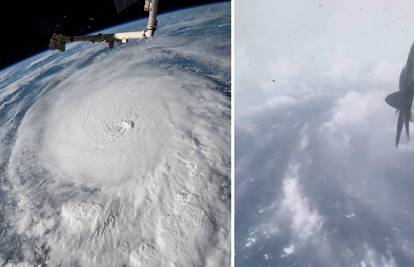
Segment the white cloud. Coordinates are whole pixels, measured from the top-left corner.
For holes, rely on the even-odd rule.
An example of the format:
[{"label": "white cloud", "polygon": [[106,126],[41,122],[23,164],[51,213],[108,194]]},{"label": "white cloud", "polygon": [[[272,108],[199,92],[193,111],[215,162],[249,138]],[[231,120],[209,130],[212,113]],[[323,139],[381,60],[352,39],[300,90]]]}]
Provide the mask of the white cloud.
[{"label": "white cloud", "polygon": [[8,263],[3,266],[5,267],[29,267],[33,266],[33,265],[25,261],[24,262],[16,263]]},{"label": "white cloud", "polygon": [[390,83],[394,84],[395,88],[393,89],[397,90],[398,88],[398,80],[399,74],[401,70],[401,64],[392,63],[384,62],[380,62],[380,63],[374,66],[371,71],[368,75],[368,78],[373,82]]},{"label": "white cloud", "polygon": [[248,108],[246,113],[242,114],[245,115],[250,115],[255,113],[262,112],[262,111],[270,108],[274,108],[288,106],[293,105],[299,102],[299,100],[293,97],[286,95],[277,95],[279,96],[268,97],[265,101],[265,102],[259,105]]},{"label": "white cloud", "polygon": [[365,254],[364,261],[361,261],[361,266],[365,266],[386,267],[396,267],[397,265],[393,257],[391,256],[387,256],[387,257],[381,254],[374,251],[375,250],[369,247],[367,245],[365,249]]},{"label": "white cloud", "polygon": [[308,128],[308,124],[305,124],[305,125],[302,129],[300,133],[300,137],[299,148],[302,152],[304,150],[308,147],[309,143],[309,138],[307,132]]},{"label": "white cloud", "polygon": [[245,247],[250,247],[256,243],[257,239],[252,237],[248,237],[250,238],[247,238],[245,245]]},{"label": "white cloud", "polygon": [[247,133],[253,135],[257,133],[258,129],[256,124],[248,122],[245,123],[241,124],[240,124],[236,127],[241,130],[242,130]]},{"label": "white cloud", "polygon": [[325,74],[332,82],[337,83],[341,83],[345,81],[348,82],[354,82],[358,80],[361,74],[361,69],[359,64],[353,60],[349,58],[343,57],[336,59],[332,62],[330,67]]},{"label": "white cloud", "polygon": [[381,91],[374,91],[365,93],[354,91],[350,91],[336,101],[336,103],[333,109],[331,118],[325,125],[332,129],[337,129],[356,128],[361,131],[361,126],[366,126],[369,121],[387,118],[387,114],[390,110],[385,109],[384,98],[387,92]]},{"label": "white cloud", "polygon": [[296,165],[292,164],[289,168],[286,176],[283,182],[283,196],[281,208],[283,213],[284,212],[290,216],[291,224],[291,229],[298,240],[306,241],[313,235],[321,231],[323,223],[323,219],[316,209],[312,208],[308,198],[304,195],[298,182],[298,168]]},{"label": "white cloud", "polygon": [[295,246],[296,245],[292,244],[288,246],[283,248],[283,252],[281,256],[282,258],[290,255],[295,252]]}]

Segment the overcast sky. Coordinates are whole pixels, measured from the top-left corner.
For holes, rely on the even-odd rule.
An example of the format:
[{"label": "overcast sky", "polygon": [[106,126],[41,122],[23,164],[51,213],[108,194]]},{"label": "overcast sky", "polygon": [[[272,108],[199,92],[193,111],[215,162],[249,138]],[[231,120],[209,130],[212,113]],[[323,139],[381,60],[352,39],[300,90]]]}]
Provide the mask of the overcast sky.
[{"label": "overcast sky", "polygon": [[414,234],[411,227],[414,223],[414,182],[412,174],[414,170],[414,142],[408,143],[403,135],[401,147],[395,149],[396,113],[383,102],[386,95],[398,89],[399,74],[406,61],[410,47],[414,40],[414,1],[324,1],[296,0],[292,1],[264,0],[254,1],[240,0],[235,2],[235,92],[236,130],[236,265],[241,266],[388,266],[414,266]]},{"label": "overcast sky", "polygon": [[236,113],[240,116],[250,105],[255,105],[263,101],[259,94],[273,95],[279,92],[280,86],[288,76],[302,75],[299,79],[310,77],[315,84],[317,78],[328,73],[346,76],[359,75],[358,70],[375,66],[383,68],[376,73],[389,77],[398,78],[399,71],[405,61],[411,44],[414,39],[414,17],[412,13],[414,9],[414,2],[405,0],[382,1],[378,0],[323,1],[305,0],[282,1],[278,0],[262,0],[254,1],[240,0],[235,3],[235,46],[236,56],[235,81],[237,90],[236,97]]}]

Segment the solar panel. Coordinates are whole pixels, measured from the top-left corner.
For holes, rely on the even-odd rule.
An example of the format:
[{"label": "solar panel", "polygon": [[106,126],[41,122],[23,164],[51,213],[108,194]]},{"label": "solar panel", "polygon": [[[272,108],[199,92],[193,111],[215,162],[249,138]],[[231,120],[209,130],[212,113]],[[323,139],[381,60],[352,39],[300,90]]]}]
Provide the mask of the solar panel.
[{"label": "solar panel", "polygon": [[119,13],[121,12],[133,4],[139,1],[140,0],[114,0],[118,14]]}]

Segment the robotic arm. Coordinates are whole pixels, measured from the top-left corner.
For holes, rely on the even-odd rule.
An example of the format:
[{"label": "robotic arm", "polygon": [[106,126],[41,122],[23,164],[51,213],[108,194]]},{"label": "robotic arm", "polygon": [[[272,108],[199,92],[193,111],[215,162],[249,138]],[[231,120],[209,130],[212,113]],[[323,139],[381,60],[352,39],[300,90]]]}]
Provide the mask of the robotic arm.
[{"label": "robotic arm", "polygon": [[[83,41],[89,41],[93,43],[106,41],[111,49],[114,47],[115,42],[119,42],[126,43],[130,39],[146,39],[153,36],[155,31],[157,27],[157,20],[158,0],[145,0],[144,11],[149,12],[148,22],[146,29],[141,31],[131,32],[124,32],[109,34],[105,34],[99,33],[95,35],[69,36],[54,33],[50,40],[49,48],[53,50],[57,49],[63,52],[65,51],[65,46],[67,43]],[[139,0],[114,0],[118,13],[122,11]]]}]

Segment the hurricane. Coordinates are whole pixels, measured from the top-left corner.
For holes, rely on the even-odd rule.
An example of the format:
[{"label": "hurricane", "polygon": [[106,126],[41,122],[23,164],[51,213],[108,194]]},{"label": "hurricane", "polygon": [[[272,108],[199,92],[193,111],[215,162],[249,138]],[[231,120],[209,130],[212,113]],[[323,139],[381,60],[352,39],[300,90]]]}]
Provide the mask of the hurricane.
[{"label": "hurricane", "polygon": [[[0,262],[5,266],[169,266],[227,266],[230,262],[230,9],[228,3],[204,6],[160,15],[157,36],[150,40],[131,42],[108,49],[104,44],[70,44],[65,53],[48,51],[10,67],[0,72],[0,194],[1,198],[0,229]],[[130,30],[145,24],[143,19],[116,28]]]}]

